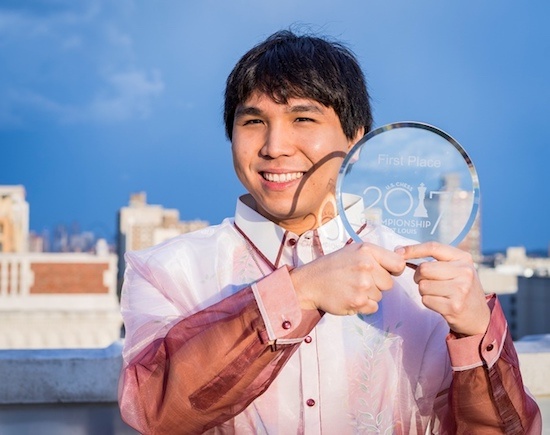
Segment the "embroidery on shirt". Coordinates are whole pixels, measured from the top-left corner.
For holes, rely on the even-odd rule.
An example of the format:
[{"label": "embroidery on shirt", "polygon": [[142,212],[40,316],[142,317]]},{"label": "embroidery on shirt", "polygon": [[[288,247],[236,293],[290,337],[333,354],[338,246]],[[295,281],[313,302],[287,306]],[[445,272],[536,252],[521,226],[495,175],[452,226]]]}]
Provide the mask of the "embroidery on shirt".
[{"label": "embroidery on shirt", "polygon": [[390,434],[402,433],[401,428],[401,422],[395,420],[396,416],[393,407],[399,394],[399,374],[390,369],[398,364],[401,357],[401,338],[391,331],[400,328],[403,322],[399,322],[392,328],[386,327],[384,331],[371,324],[372,320],[367,320],[369,316],[357,315],[361,322],[354,322],[354,333],[360,343],[359,356],[355,361],[355,366],[352,372],[352,395],[354,403],[352,418],[357,433]]},{"label": "embroidery on shirt", "polygon": [[257,280],[261,276],[266,276],[270,271],[267,265],[262,266],[247,243],[245,243],[244,249],[236,250],[235,255],[236,260],[234,264],[235,270],[239,277],[239,281],[245,283]]}]

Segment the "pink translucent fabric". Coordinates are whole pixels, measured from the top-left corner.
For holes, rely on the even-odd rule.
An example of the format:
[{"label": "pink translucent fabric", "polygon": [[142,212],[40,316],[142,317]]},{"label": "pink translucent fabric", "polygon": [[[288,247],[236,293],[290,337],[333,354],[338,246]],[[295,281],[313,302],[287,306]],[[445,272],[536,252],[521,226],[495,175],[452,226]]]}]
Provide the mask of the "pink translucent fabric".
[{"label": "pink translucent fabric", "polygon": [[[472,367],[457,366],[453,372],[445,343],[449,328],[441,317],[422,305],[410,271],[395,279],[394,289],[386,293],[377,313],[370,316],[336,316],[299,310],[286,267],[272,271],[238,233],[230,219],[218,226],[185,235],[148,250],[127,255],[128,266],[121,300],[126,329],[123,370],[120,383],[120,407],[124,420],[143,433],[223,433],[254,434],[339,433],[442,433],[500,433],[506,427],[513,433],[541,433],[536,404],[524,393],[512,343],[507,338],[506,325],[499,307],[494,308],[489,335],[463,340],[448,336],[452,362],[472,362]],[[239,203],[235,220],[258,249],[274,264],[277,257],[292,268],[340,248],[347,240],[337,219],[300,237],[287,233],[296,243],[281,244],[284,231]],[[382,228],[368,234],[369,241],[392,248],[407,241]],[[480,350],[480,343],[490,340],[496,344],[496,359]]]}]

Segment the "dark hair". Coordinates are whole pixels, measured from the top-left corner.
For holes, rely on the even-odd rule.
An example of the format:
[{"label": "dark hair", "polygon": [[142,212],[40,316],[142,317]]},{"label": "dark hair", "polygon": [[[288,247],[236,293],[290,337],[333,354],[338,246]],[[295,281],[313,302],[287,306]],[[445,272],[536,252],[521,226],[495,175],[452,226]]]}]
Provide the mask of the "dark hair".
[{"label": "dark hair", "polygon": [[274,101],[284,104],[291,98],[306,98],[314,100],[328,107],[333,108],[340,120],[344,133],[349,139],[353,139],[360,128],[365,127],[365,135],[372,128],[372,116],[366,82],[362,71],[354,54],[340,43],[308,35],[299,36],[290,31],[278,31],[247,52],[238,62],[227,79],[225,94],[224,119],[227,137],[231,140],[235,112],[238,106],[246,101],[253,91],[258,91],[271,97]]}]

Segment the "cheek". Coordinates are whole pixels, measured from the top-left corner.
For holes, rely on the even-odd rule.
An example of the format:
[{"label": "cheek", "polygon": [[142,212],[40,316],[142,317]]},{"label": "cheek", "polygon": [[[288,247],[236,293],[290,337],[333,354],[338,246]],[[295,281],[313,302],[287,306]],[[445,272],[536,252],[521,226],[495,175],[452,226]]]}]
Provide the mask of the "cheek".
[{"label": "cheek", "polygon": [[248,166],[250,163],[250,152],[245,149],[246,148],[233,147],[232,152],[234,164],[235,167],[239,167],[243,168]]},{"label": "cheek", "polygon": [[250,157],[246,150],[238,147],[232,147],[233,164],[235,172],[240,181],[246,186],[250,177]]},{"label": "cheek", "polygon": [[232,148],[232,153],[234,161],[238,163],[241,166],[247,166],[250,162],[252,158],[253,154],[254,142],[253,138],[248,135],[242,133],[239,129],[235,129],[233,133]]},{"label": "cheek", "polygon": [[318,161],[322,160],[332,155],[341,157],[346,154],[347,154],[352,144],[350,142],[344,135],[337,131],[337,132],[328,131],[324,130],[317,135],[307,137],[307,146],[304,150],[311,160]]}]

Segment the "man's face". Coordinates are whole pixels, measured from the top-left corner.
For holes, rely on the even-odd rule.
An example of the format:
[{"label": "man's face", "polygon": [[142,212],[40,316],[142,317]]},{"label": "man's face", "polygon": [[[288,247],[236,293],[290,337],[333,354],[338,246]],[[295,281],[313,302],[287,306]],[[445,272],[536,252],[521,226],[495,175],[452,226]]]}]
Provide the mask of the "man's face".
[{"label": "man's face", "polygon": [[232,147],[234,166],[238,177],[255,201],[254,207],[262,215],[285,228],[299,234],[318,226],[336,215],[334,193],[337,176],[343,159],[350,148],[360,137],[361,132],[351,141],[345,136],[339,119],[334,110],[313,100],[297,98],[289,100],[287,104],[279,104],[264,94],[256,92],[243,104],[237,108],[233,127]]}]

